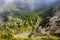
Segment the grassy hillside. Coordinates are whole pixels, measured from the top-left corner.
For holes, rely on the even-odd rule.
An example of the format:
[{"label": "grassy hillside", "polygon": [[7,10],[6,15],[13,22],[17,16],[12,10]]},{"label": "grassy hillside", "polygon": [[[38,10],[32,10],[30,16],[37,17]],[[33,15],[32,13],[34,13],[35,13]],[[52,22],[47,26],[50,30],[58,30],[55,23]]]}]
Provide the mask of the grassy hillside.
[{"label": "grassy hillside", "polygon": [[[60,37],[56,36],[56,35],[54,35],[55,30],[57,30],[55,27],[58,27],[59,29],[60,19],[59,19],[60,17],[58,17],[56,15],[57,19],[59,19],[59,20],[56,21],[54,20],[55,18],[54,16],[55,16],[55,14],[54,14],[56,12],[55,9],[53,7],[45,8],[41,10],[37,10],[35,12],[25,12],[24,13],[20,11],[21,10],[16,8],[16,6],[13,7],[15,9],[11,9],[11,8],[7,7],[7,10],[5,12],[1,13],[1,17],[5,19],[3,19],[3,23],[0,25],[0,40],[59,40]],[[52,30],[50,28],[53,26]],[[53,23],[52,25],[51,23]],[[58,33],[57,35],[59,35]],[[53,19],[50,18],[53,18]],[[53,20],[53,21],[50,21]],[[56,26],[53,25],[56,25]],[[57,23],[55,24],[55,23]],[[51,20],[50,19],[51,19]],[[58,25],[58,26],[57,25]],[[48,29],[47,29],[48,28]],[[55,28],[55,29],[54,28]],[[46,30],[45,30],[46,29]],[[50,29],[50,30],[49,30]]]}]

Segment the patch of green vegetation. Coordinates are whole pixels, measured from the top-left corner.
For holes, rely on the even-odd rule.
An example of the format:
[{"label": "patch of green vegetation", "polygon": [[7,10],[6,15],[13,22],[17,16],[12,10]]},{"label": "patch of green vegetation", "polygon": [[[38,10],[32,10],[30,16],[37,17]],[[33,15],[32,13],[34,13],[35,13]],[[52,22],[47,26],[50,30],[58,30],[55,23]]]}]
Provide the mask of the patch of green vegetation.
[{"label": "patch of green vegetation", "polygon": [[[59,40],[59,38],[54,36],[50,37],[52,38],[45,36],[44,38],[44,36],[33,38],[19,38],[21,37],[15,38],[14,35],[26,32],[30,32],[30,34],[33,34],[34,29],[35,30],[34,26],[36,25],[37,19],[41,19],[42,20],[40,24],[42,27],[47,26],[49,25],[45,25],[49,23],[49,18],[46,17],[50,17],[50,15],[54,12],[52,10],[54,9],[48,9],[50,8],[46,9],[39,11],[27,13],[23,13],[23,14],[19,11],[21,10],[11,10],[9,9],[8,13],[7,11],[4,13],[8,14],[11,13],[10,16],[4,16],[6,14],[2,15],[5,17],[5,19],[3,23],[0,27],[0,40]],[[14,8],[15,8],[15,7],[14,6]]]}]

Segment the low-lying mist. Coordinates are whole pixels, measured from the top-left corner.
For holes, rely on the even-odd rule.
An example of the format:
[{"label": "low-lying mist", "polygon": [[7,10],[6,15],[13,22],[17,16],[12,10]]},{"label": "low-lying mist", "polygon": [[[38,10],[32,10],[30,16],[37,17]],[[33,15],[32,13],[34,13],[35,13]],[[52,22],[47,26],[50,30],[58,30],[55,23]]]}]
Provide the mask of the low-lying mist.
[{"label": "low-lying mist", "polygon": [[52,3],[56,2],[58,0],[0,0],[0,12],[3,12],[7,6],[8,4],[9,6],[14,3],[18,3],[19,4],[21,8],[25,8],[28,9],[25,7],[29,7],[32,11],[32,9],[39,9],[44,6],[50,5]]},{"label": "low-lying mist", "polygon": [[[3,18],[1,18],[2,15],[1,14],[4,13],[6,11],[7,6],[9,6],[13,4],[13,6],[15,5],[17,9],[21,10],[22,11],[25,12],[25,11],[34,11],[34,10],[37,10],[52,5],[52,4],[55,4],[55,2],[57,3],[59,0],[0,0],[0,20],[2,20]],[[13,7],[11,7],[13,9]],[[6,16],[6,13],[5,16]],[[16,10],[14,9],[14,10]],[[7,10],[8,11],[8,10]],[[8,13],[9,14],[9,13]],[[4,14],[3,14],[4,15]]]}]

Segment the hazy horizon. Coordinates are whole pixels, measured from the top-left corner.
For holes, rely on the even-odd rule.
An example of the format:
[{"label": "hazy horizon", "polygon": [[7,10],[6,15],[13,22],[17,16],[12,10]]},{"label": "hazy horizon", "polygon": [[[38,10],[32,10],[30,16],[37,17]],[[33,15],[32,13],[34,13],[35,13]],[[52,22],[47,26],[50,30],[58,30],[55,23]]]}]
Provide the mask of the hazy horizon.
[{"label": "hazy horizon", "polygon": [[28,7],[25,5],[29,5],[27,6],[32,10],[39,9],[44,6],[50,5],[52,3],[56,2],[58,0],[0,0],[0,11],[3,12],[7,6],[8,4],[10,7],[10,4],[15,2],[20,3],[22,3],[18,5],[21,5],[21,8]]}]

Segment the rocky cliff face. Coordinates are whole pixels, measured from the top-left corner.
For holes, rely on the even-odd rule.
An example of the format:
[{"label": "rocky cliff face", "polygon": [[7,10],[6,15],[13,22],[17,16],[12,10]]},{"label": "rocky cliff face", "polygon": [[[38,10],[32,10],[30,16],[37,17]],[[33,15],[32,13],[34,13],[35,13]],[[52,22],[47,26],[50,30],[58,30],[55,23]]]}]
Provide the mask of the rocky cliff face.
[{"label": "rocky cliff face", "polygon": [[[49,17],[45,18],[48,20],[44,20],[47,21],[49,20],[48,24],[47,22],[46,25],[44,27],[40,25],[41,23],[42,22],[44,21],[41,21],[37,20],[36,24],[37,22],[38,24],[39,25],[35,24],[37,25],[35,29],[34,36],[38,36],[41,35],[39,36],[45,35],[49,35],[47,36],[52,35],[58,35],[59,37],[60,31],[60,4],[58,5],[55,7],[54,6],[54,10],[53,10],[55,15],[54,16],[50,18]],[[42,29],[42,27],[43,27],[43,28]],[[40,23],[39,23],[39,22],[40,22]]]},{"label": "rocky cliff face", "polygon": [[[59,16],[53,16],[52,18],[49,19],[50,22],[45,25],[44,27],[43,26],[39,26],[40,23],[38,22],[38,25],[36,27],[34,32],[34,37],[36,37],[36,36],[46,36],[47,35],[47,36],[50,36],[50,35],[55,35],[55,36],[58,35],[59,36],[60,33],[60,17]],[[48,26],[45,26],[48,25]],[[43,27],[43,28],[42,28]]]}]

